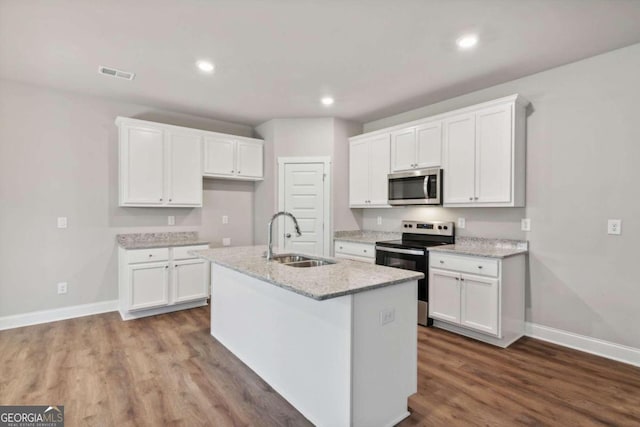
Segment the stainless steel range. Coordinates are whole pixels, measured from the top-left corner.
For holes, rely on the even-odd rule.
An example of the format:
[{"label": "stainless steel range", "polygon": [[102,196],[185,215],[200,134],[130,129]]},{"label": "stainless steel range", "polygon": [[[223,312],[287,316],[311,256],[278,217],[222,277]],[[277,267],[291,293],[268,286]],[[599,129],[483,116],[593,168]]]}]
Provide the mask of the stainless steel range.
[{"label": "stainless steel range", "polygon": [[383,241],[376,242],[376,264],[421,272],[425,273],[425,278],[418,281],[418,324],[426,326],[432,325],[433,321],[428,318],[428,308],[429,252],[427,248],[433,246],[451,244],[455,243],[454,223],[438,221],[425,222],[417,221],[402,221],[402,228],[403,232],[401,240]]}]

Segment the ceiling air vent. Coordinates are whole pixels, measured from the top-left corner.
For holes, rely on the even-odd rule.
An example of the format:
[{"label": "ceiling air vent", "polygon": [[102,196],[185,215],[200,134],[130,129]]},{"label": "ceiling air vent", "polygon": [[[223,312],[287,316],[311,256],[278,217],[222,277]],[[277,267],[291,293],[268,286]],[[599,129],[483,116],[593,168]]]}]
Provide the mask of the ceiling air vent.
[{"label": "ceiling air vent", "polygon": [[129,80],[133,80],[135,76],[135,73],[119,70],[103,66],[99,66],[99,73],[105,75],[113,77],[118,78]]}]

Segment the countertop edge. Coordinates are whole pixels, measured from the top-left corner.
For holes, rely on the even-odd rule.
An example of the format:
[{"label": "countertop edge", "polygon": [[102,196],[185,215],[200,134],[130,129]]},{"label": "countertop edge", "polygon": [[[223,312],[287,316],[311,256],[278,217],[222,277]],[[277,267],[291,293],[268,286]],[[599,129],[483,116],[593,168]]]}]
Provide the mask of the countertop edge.
[{"label": "countertop edge", "polygon": [[474,250],[473,248],[465,249],[455,249],[443,247],[431,247],[427,249],[431,252],[436,252],[452,254],[464,255],[480,257],[486,258],[501,259],[507,258],[519,255],[525,255],[530,251],[523,249],[514,249],[507,252],[503,254],[489,254],[480,250]]},{"label": "countertop edge", "polygon": [[210,262],[248,276],[268,283],[306,297],[313,299],[317,301],[321,301],[371,290],[394,285],[424,278],[425,274],[416,272],[411,277],[389,281],[352,290],[347,290],[321,295],[317,295],[305,292],[290,285],[270,279],[261,275],[239,268],[232,264],[206,257],[199,254],[200,251],[196,250],[191,252],[195,255]]},{"label": "countertop edge", "polygon": [[148,249],[161,248],[178,247],[191,246],[210,245],[210,241],[196,241],[192,242],[174,242],[170,243],[166,242],[161,242],[145,244],[140,244],[126,245],[118,242],[118,246],[122,248],[127,250]]}]

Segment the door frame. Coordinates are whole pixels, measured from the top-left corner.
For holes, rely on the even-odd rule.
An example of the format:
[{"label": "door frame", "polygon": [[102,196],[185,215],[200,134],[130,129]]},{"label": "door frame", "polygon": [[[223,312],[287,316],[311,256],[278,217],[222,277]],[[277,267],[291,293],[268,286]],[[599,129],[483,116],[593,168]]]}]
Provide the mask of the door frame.
[{"label": "door frame", "polygon": [[[331,158],[327,156],[320,156],[316,157],[277,157],[278,169],[278,210],[283,211],[285,202],[284,198],[285,192],[285,173],[284,169],[286,164],[323,164],[324,169],[323,192],[323,256],[331,256],[331,232],[332,228],[331,217],[331,199]],[[284,229],[284,218],[280,218],[278,224],[278,247],[284,248],[284,235],[279,231]]]}]

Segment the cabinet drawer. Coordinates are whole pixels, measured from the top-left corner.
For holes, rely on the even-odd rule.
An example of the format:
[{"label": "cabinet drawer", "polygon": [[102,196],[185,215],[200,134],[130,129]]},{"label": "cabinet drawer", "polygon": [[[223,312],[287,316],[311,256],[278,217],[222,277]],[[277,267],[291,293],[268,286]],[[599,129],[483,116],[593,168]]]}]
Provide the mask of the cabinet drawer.
[{"label": "cabinet drawer", "polygon": [[127,250],[127,261],[129,264],[136,263],[149,262],[160,261],[164,261],[168,260],[169,256],[168,248],[155,248],[151,249],[145,249]]},{"label": "cabinet drawer", "polygon": [[468,273],[486,276],[497,277],[499,271],[498,260],[478,257],[468,256],[451,255],[434,252],[431,252],[429,256],[430,260],[430,267]]},{"label": "cabinet drawer", "polygon": [[366,258],[375,259],[375,244],[360,243],[340,241],[335,241],[335,253],[337,257],[340,254],[352,255]]},{"label": "cabinet drawer", "polygon": [[199,250],[204,250],[210,247],[207,245],[196,245],[194,246],[189,246],[175,247],[171,250],[173,250],[173,260],[188,259],[197,258],[196,256],[189,254],[190,251]]}]

